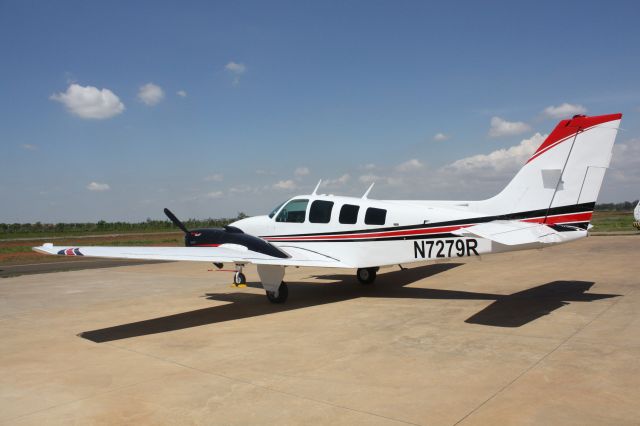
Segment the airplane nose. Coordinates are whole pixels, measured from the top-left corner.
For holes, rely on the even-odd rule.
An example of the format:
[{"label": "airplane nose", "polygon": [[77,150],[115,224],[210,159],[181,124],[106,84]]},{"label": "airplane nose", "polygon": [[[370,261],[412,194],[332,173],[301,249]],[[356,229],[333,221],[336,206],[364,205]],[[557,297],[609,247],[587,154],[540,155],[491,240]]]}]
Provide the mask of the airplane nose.
[{"label": "airplane nose", "polygon": [[270,219],[266,216],[257,216],[241,219],[230,224],[230,226],[236,227],[240,229],[245,233],[253,235],[259,235],[266,231],[267,223]]}]

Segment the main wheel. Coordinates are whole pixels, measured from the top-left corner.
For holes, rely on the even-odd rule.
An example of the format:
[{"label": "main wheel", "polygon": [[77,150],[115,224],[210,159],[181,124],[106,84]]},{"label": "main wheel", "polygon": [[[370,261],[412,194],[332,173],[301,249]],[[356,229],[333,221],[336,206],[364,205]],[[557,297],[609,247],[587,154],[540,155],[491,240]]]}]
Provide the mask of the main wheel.
[{"label": "main wheel", "polygon": [[271,303],[283,303],[287,300],[288,296],[288,285],[283,281],[280,285],[278,290],[274,292],[272,291],[266,291],[266,295],[268,299]]},{"label": "main wheel", "polygon": [[236,272],[234,276],[234,283],[235,285],[246,284],[246,279],[245,275],[241,272]]},{"label": "main wheel", "polygon": [[361,284],[369,284],[374,282],[378,268],[361,268],[357,270],[356,276],[358,280]]}]

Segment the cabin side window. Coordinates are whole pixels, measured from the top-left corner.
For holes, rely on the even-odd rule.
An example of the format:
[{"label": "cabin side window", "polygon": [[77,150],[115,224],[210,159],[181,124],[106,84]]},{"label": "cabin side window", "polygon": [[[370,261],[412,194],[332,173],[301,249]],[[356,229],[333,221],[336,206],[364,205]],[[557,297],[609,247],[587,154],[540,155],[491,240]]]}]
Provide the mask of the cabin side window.
[{"label": "cabin side window", "polygon": [[383,209],[373,208],[368,208],[365,215],[365,224],[370,225],[385,225],[387,210]]},{"label": "cabin side window", "polygon": [[331,218],[331,214],[334,203],[329,201],[317,200],[312,202],[309,215],[309,221],[312,223],[329,223]]},{"label": "cabin side window", "polygon": [[339,223],[344,224],[356,224],[359,210],[359,206],[356,205],[344,204],[340,211],[339,219]]},{"label": "cabin side window", "polygon": [[276,222],[303,223],[305,220],[306,214],[306,210],[308,203],[308,199],[295,199],[286,204],[284,208],[280,212],[276,218]]}]

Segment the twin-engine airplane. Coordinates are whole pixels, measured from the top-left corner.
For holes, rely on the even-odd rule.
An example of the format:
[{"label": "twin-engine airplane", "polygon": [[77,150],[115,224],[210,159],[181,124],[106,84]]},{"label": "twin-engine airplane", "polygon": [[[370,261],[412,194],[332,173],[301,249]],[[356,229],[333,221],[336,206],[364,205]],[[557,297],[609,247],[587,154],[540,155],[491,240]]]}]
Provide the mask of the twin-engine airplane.
[{"label": "twin-engine airplane", "polygon": [[189,230],[166,208],[165,213],[185,234],[185,247],[60,247],[49,244],[33,248],[39,252],[56,255],[180,261],[198,261],[235,264],[235,284],[246,281],[241,269],[248,263],[254,263],[269,301],[282,304],[288,297],[288,287],[283,281],[286,266],[307,267],[353,268],[360,283],[373,283],[379,267],[448,258],[478,256],[484,254],[545,247],[586,237],[595,203],[607,168],[622,114],[591,116],[578,115],[560,122],[508,185],[497,196],[481,201],[431,201],[375,200],[367,198],[371,188],[360,198],[317,194],[320,182],[312,194],[294,197],[276,208],[268,215],[239,220],[222,229],[201,229]]}]

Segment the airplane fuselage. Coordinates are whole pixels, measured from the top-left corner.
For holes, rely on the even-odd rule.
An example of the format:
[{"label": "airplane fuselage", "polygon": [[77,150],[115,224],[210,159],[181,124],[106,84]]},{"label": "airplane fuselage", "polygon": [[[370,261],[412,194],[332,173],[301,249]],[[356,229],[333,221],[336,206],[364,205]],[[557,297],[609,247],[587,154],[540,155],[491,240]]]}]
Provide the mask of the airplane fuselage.
[{"label": "airplane fuselage", "polygon": [[[257,236],[286,251],[291,247],[321,253],[360,267],[373,267],[449,258],[471,257],[483,254],[513,250],[488,239],[455,235],[456,231],[476,224],[499,220],[518,220],[528,223],[546,223],[561,231],[562,239],[557,243],[569,241],[586,236],[586,229],[593,210],[593,202],[549,211],[540,210],[500,215],[491,215],[478,211],[477,202],[417,201],[374,200],[361,198],[327,195],[295,196],[268,215],[242,219],[230,224],[246,233]],[[527,249],[543,246],[542,242],[518,248]],[[293,217],[286,209],[291,205],[295,210]]]}]

